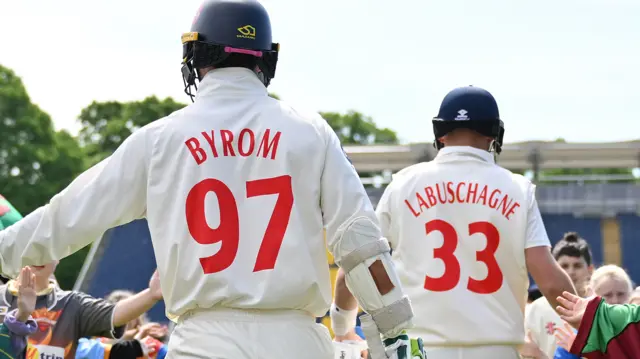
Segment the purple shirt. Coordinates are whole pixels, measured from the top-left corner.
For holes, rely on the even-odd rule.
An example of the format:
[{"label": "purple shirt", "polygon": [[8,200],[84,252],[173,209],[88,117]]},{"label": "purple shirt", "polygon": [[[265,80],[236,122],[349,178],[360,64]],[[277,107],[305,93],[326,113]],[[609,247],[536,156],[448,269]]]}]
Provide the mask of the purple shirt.
[{"label": "purple shirt", "polygon": [[27,345],[27,336],[33,333],[37,330],[37,323],[31,317],[25,322],[18,321],[16,317],[17,309],[6,314],[4,318],[4,324],[10,332],[12,348],[15,353],[22,353],[25,349]]}]

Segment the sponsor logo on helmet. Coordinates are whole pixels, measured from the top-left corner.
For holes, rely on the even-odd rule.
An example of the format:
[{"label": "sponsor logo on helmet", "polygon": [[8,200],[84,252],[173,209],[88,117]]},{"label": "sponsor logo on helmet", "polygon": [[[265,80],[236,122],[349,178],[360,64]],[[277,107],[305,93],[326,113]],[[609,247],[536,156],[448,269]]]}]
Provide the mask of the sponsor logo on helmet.
[{"label": "sponsor logo on helmet", "polygon": [[239,38],[243,38],[255,40],[256,32],[256,28],[250,25],[246,25],[237,29],[239,33],[237,36]]},{"label": "sponsor logo on helmet", "polygon": [[469,117],[467,115],[468,111],[464,110],[466,109],[462,109],[458,111],[458,116],[455,117],[455,120],[458,121],[468,121],[469,119]]}]

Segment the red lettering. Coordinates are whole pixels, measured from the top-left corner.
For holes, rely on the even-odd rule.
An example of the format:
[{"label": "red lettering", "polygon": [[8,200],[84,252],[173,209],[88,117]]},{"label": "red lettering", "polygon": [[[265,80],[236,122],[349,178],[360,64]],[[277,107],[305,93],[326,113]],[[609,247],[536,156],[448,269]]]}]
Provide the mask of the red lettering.
[{"label": "red lettering", "polygon": [[497,198],[495,198],[501,194],[501,191],[497,189],[491,193],[491,194],[489,198],[489,207],[493,209],[495,209],[498,203],[499,199]]},{"label": "red lettering", "polygon": [[411,212],[416,218],[426,210],[432,208],[438,204],[466,203],[483,205],[500,212],[505,218],[509,220],[511,215],[515,213],[516,209],[521,206],[514,199],[505,194],[499,189],[492,189],[485,185],[481,185],[477,183],[457,182],[443,182],[424,187],[424,192],[415,192],[417,208],[413,207],[408,198],[405,202]]},{"label": "red lettering", "polygon": [[433,207],[435,204],[436,206],[436,200],[435,196],[431,187],[426,187],[425,190],[429,203],[430,207]]},{"label": "red lettering", "polygon": [[453,187],[453,182],[447,182],[447,192],[449,196],[448,204],[449,203],[454,203],[455,199],[455,195]]},{"label": "red lettering", "polygon": [[482,189],[481,194],[480,192],[480,197],[478,198],[478,202],[482,201],[482,204],[485,205],[486,205],[487,193],[488,189],[487,186],[484,186]]},{"label": "red lettering", "polygon": [[509,195],[505,195],[502,199],[498,208],[502,208],[502,214],[506,217],[507,208],[511,207],[511,205],[513,202],[514,201],[507,196]]},{"label": "red lettering", "polygon": [[[238,151],[241,156],[246,157],[250,155],[253,151],[255,146],[255,137],[253,132],[249,129],[244,128],[240,133],[238,140]],[[249,147],[247,151],[244,151],[243,147],[245,135],[249,135]]]},{"label": "red lettering", "polygon": [[[466,202],[469,203],[476,203],[477,195],[478,184],[476,183],[469,185],[469,189],[467,193],[467,197]],[[472,196],[474,198],[471,200]]]},{"label": "red lettering", "polygon": [[413,208],[408,200],[405,200],[405,202],[407,206],[411,212],[416,218],[419,217],[420,213],[417,213]]},{"label": "red lettering", "polygon": [[520,204],[516,202],[516,203],[513,204],[510,209],[505,216],[508,220],[510,220],[510,216],[515,213],[515,209],[521,206],[520,205]]},{"label": "red lettering", "polygon": [[419,193],[416,193],[417,201],[421,212],[424,212],[425,209],[429,209],[430,208],[429,206],[424,199]]},{"label": "red lettering", "polygon": [[[277,152],[277,150],[281,134],[278,130],[273,138],[269,143],[270,137],[269,139],[270,133],[270,129],[266,129],[259,147],[258,150],[257,156],[261,156],[266,159],[271,151],[271,160],[275,159]],[[262,155],[260,152],[262,149]]]},{"label": "red lettering", "polygon": [[211,130],[211,136],[210,136],[205,132],[203,130],[202,135],[203,135],[210,146],[213,154],[215,159],[216,157],[217,159],[218,155],[217,150],[215,146],[215,143],[214,130]]},{"label": "red lettering", "polygon": [[441,193],[439,184],[436,184],[436,190],[439,202],[442,204],[445,204],[446,202],[446,196],[445,187],[443,183],[442,194],[444,195],[444,199],[442,196],[441,198]]},{"label": "red lettering", "polygon": [[223,151],[224,156],[235,156],[235,152],[234,152],[232,144],[233,138],[233,134],[231,131],[227,130],[220,130],[221,135],[222,139]]},{"label": "red lettering", "polygon": [[463,182],[460,182],[456,187],[456,198],[458,202],[459,203],[463,203],[465,202],[461,196],[460,191],[461,193],[461,189],[467,184]]},{"label": "red lettering", "polygon": [[200,147],[200,143],[199,142],[196,138],[192,137],[185,142],[185,144],[195,160],[198,165],[202,164],[207,158],[207,156],[204,150]]}]

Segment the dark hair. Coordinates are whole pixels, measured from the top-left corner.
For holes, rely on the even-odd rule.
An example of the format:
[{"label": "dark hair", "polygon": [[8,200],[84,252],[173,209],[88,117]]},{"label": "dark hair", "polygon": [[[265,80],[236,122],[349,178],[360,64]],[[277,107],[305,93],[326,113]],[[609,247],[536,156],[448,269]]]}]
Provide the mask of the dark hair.
[{"label": "dark hair", "polygon": [[579,258],[583,258],[588,265],[592,265],[592,253],[589,245],[577,232],[565,233],[564,237],[557,243],[555,245],[552,251],[553,256],[557,261],[561,256],[566,256]]}]

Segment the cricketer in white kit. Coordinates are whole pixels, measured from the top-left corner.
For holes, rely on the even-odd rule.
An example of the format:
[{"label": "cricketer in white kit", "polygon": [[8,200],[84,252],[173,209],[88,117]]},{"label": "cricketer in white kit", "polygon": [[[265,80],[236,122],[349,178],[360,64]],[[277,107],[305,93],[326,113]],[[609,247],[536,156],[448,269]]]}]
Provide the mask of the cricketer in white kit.
[{"label": "cricketer in white kit", "polygon": [[[23,266],[46,264],[71,254],[102,236],[106,230],[144,217],[148,221],[168,316],[178,321],[169,345],[168,358],[281,359],[330,359],[335,354],[328,329],[314,320],[325,314],[331,304],[331,286],[323,233],[325,226],[328,246],[337,263],[345,269],[349,285],[366,309],[376,330],[387,338],[399,338],[411,325],[412,309],[392,265],[387,242],[382,238],[375,213],[357,174],[342,149],[336,134],[320,115],[300,111],[268,96],[266,87],[275,74],[279,45],[272,43],[268,13],[258,2],[250,0],[208,0],[202,5],[189,33],[183,35],[184,54],[183,75],[188,95],[198,79],[199,87],[193,104],[132,133],[112,155],[81,175],[48,203],[0,234],[0,271],[14,278]],[[394,348],[396,356],[407,352],[406,346]],[[386,357],[385,348],[372,348],[380,353]]]},{"label": "cricketer in white kit", "polygon": [[[564,290],[574,292],[571,281],[556,263],[549,250],[550,245],[535,197],[535,186],[528,180],[497,165],[494,159],[501,150],[504,131],[495,100],[490,93],[477,87],[470,86],[455,89],[445,97],[438,116],[433,120],[438,154],[432,161],[413,165],[396,173],[378,203],[376,212],[380,221],[383,234],[388,240],[392,249],[392,258],[402,284],[413,304],[415,314],[414,327],[408,334],[422,337],[428,359],[456,359],[519,358],[517,347],[524,342],[524,326],[523,319],[528,283],[527,269],[531,272],[542,293],[553,302]],[[337,293],[331,313],[342,304],[353,307],[343,293]]]}]

